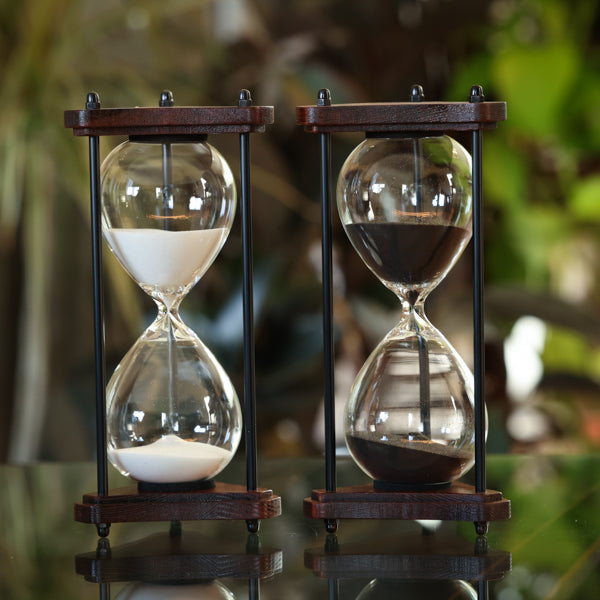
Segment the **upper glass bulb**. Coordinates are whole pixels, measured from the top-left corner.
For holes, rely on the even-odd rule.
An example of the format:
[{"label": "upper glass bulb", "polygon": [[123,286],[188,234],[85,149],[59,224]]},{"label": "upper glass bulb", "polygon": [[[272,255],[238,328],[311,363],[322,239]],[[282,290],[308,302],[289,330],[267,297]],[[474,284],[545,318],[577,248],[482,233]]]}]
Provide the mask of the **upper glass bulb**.
[{"label": "upper glass bulb", "polygon": [[355,249],[369,268],[402,302],[403,318],[371,354],[355,380],[346,408],[345,425],[347,446],[359,466],[376,481],[410,487],[445,484],[461,476],[474,462],[474,420],[472,375],[460,357],[440,332],[429,323],[423,311],[424,299],[453,266],[470,239],[472,210],[471,161],[469,154],[458,142],[445,135],[427,135],[411,137],[387,136],[367,138],[349,155],[339,175],[337,191],[338,209],[345,230]]},{"label": "upper glass bulb", "polygon": [[236,194],[233,176],[228,165],[220,153],[207,142],[169,144],[132,142],[128,141],[115,148],[107,157],[102,166],[102,212],[104,237],[114,253],[132,277],[151,296],[167,303],[182,297],[202,276],[212,263],[227,238],[235,215]]},{"label": "upper glass bulb", "polygon": [[367,265],[383,283],[398,295],[416,304],[417,296],[424,297],[447,273],[459,257],[471,236],[472,199],[471,192],[471,159],[469,153],[457,142],[446,135],[432,137],[368,138],[355,148],[346,161],[339,175],[337,193],[339,214],[345,229],[354,247]]},{"label": "upper glass bulb", "polygon": [[179,303],[210,266],[227,238],[235,214],[236,198],[233,176],[226,162],[216,149],[205,142],[181,143],[167,141],[127,141],[113,150],[102,164],[102,213],[104,238],[117,258],[132,277],[157,303],[158,316],[129,351],[116,369],[107,386],[108,457],[117,469],[139,481],[162,484],[209,480],[222,470],[233,457],[241,438],[241,410],[237,396],[229,378],[210,351],[179,318]]}]

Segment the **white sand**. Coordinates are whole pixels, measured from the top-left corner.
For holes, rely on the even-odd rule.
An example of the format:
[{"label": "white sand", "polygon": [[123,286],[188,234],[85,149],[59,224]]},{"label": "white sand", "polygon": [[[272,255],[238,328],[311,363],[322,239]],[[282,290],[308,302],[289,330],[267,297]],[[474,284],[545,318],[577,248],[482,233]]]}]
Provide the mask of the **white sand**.
[{"label": "white sand", "polygon": [[181,288],[196,282],[212,262],[227,235],[227,229],[223,228],[185,231],[169,231],[157,229],[125,229],[105,228],[104,235],[107,242],[127,271],[141,284],[159,288]]},{"label": "white sand", "polygon": [[108,449],[108,455],[111,462],[127,472],[134,479],[152,483],[173,483],[199,480],[216,475],[229,461],[233,455],[231,451],[205,443],[185,441],[174,435],[168,435],[155,442],[144,446],[120,449]]}]

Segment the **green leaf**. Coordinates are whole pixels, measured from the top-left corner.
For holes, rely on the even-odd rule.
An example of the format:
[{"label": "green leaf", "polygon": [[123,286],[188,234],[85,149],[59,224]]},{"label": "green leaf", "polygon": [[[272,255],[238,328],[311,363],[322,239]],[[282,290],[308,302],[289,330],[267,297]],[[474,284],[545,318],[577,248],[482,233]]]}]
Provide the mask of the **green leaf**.
[{"label": "green leaf", "polygon": [[576,182],[573,186],[568,202],[574,216],[579,219],[592,222],[600,222],[600,175],[594,175],[585,179]]},{"label": "green leaf", "polygon": [[548,275],[551,250],[558,243],[570,235],[570,228],[563,211],[550,206],[540,206],[530,205],[521,210],[514,210],[507,213],[507,236],[506,243],[513,248],[516,254],[521,257],[525,270],[525,279],[527,284],[536,286],[546,283]]},{"label": "green leaf", "polygon": [[587,373],[591,362],[591,349],[585,337],[579,333],[562,328],[549,326],[547,332],[546,342],[542,356],[546,370],[550,372],[555,371],[583,374]]},{"label": "green leaf", "polygon": [[544,137],[556,134],[560,128],[560,118],[564,103],[579,72],[580,58],[572,43],[553,43],[532,47],[516,47],[498,55],[492,66],[500,95],[508,101],[508,119],[511,126],[527,134]]},{"label": "green leaf", "polygon": [[525,162],[519,151],[510,146],[498,135],[491,135],[486,137],[484,144],[483,176],[485,199],[505,210],[525,205],[526,200],[526,180],[527,176]]}]

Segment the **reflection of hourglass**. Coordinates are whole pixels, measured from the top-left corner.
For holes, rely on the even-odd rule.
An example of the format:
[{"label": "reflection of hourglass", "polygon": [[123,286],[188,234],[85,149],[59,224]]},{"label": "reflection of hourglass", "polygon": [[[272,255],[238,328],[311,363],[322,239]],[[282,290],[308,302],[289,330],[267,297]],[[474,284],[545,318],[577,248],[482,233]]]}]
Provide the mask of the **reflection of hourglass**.
[{"label": "reflection of hourglass", "polygon": [[366,473],[374,479],[376,488],[411,488],[444,485],[462,475],[474,462],[474,421],[472,376],[458,354],[426,318],[423,311],[425,297],[447,273],[461,254],[471,235],[471,172],[470,157],[463,147],[447,136],[430,134],[424,137],[369,137],[351,153],[341,170],[338,182],[338,206],[342,223],[353,245],[366,264],[385,285],[398,295],[403,305],[402,319],[371,354],[354,383],[346,409],[346,441],[353,457]]},{"label": "reflection of hourglass", "polygon": [[489,582],[502,579],[511,568],[511,553],[488,548],[486,537],[480,535],[473,544],[443,525],[436,532],[429,532],[412,523],[402,523],[401,531],[389,537],[380,533],[364,537],[358,542],[338,543],[336,535],[327,535],[325,546],[305,550],[304,564],[320,578],[328,580],[329,600],[340,598],[340,582],[365,579],[370,582],[363,586],[355,600],[377,600],[385,598],[419,599],[424,598],[489,600]]},{"label": "reflection of hourglass", "polygon": [[149,143],[137,139],[120,144],[107,158],[102,167],[102,188],[104,237],[119,260],[131,276],[155,301],[158,307],[158,316],[123,359],[109,382],[107,390],[108,429],[108,454],[111,461],[121,472],[139,481],[142,489],[152,488],[169,489],[169,484],[210,487],[211,479],[227,465],[237,448],[241,433],[241,409],[231,382],[212,354],[179,318],[178,309],[184,296],[210,266],[226,239],[235,214],[235,188],[231,171],[219,153],[203,140],[186,143]]},{"label": "reflection of hourglass", "polygon": [[[321,133],[321,186],[323,206],[323,266],[326,471],[326,490],[315,490],[304,502],[306,516],[325,519],[328,531],[335,531],[337,518],[369,518],[473,520],[479,533],[485,531],[488,521],[509,518],[510,504],[500,493],[485,489],[485,445],[486,425],[483,389],[481,286],[481,131],[506,118],[506,105],[500,102],[485,102],[480,86],[473,86],[469,103],[424,102],[421,86],[413,86],[409,103],[332,105],[328,90],[320,90],[317,106],[297,106],[297,120],[307,131]],[[338,178],[338,207],[343,227],[360,257],[379,279],[401,299],[403,310],[401,321],[374,350],[356,378],[346,406],[345,422],[346,442],[354,460],[375,481],[371,484],[337,489],[335,478],[335,436],[333,383],[332,289],[329,161],[331,132],[364,131],[368,137],[348,157]],[[450,270],[471,237],[472,220],[474,235],[474,297],[475,381],[459,355],[426,318],[423,311],[425,298]],[[473,174],[469,153],[457,142],[443,133],[458,130],[473,131]],[[475,463],[476,488],[455,481]]]},{"label": "reflection of hourglass", "polygon": [[[245,539],[228,540],[222,536],[207,536],[190,530],[181,536],[165,532],[155,534],[112,548],[107,538],[99,539],[96,551],[75,555],[75,570],[88,581],[99,584],[101,600],[112,598],[113,586],[127,581],[127,585],[115,596],[119,600],[187,600],[193,598],[199,600],[233,600],[246,581],[248,594],[243,595],[251,600],[259,600],[261,580],[272,578],[282,570],[282,550],[262,547],[258,534],[251,534]],[[221,579],[234,580],[237,585],[231,589],[222,583]]]},{"label": "reflection of hourglass", "polygon": [[410,582],[381,579],[376,579],[368,583],[355,600],[382,600],[394,597],[402,598],[406,600],[419,600],[423,598],[434,598],[442,600],[479,600],[476,590],[465,581],[420,581]]},{"label": "reflection of hourglass", "polygon": [[[65,111],[65,123],[76,135],[89,137],[93,257],[98,491],[75,506],[75,519],[96,525],[100,536],[106,536],[111,522],[223,519],[246,520],[249,531],[257,531],[259,520],[281,514],[280,497],[256,485],[256,424],[255,419],[249,133],[262,132],[273,119],[273,107],[253,106],[249,91],[241,90],[238,106],[210,107],[174,107],[171,92],[163,92],[158,108],[101,109],[97,94],[89,93],[85,111]],[[243,263],[244,372],[247,486],[212,481],[232,459],[241,438],[242,413],[230,380],[211,353],[179,317],[178,308],[185,295],[210,266],[227,238],[235,213],[236,195],[232,173],[223,157],[206,140],[208,134],[238,133],[240,138]],[[108,245],[129,274],[157,304],[158,316],[120,362],[105,391],[102,286],[101,230]],[[137,481],[139,485],[108,492],[107,458],[123,473]],[[130,138],[110,153],[100,170],[99,137],[124,134]]]},{"label": "reflection of hourglass", "polygon": [[170,585],[146,583],[137,583],[128,585],[116,598],[116,600],[188,600],[192,598],[196,600],[235,600],[233,595],[221,582],[213,582]]}]

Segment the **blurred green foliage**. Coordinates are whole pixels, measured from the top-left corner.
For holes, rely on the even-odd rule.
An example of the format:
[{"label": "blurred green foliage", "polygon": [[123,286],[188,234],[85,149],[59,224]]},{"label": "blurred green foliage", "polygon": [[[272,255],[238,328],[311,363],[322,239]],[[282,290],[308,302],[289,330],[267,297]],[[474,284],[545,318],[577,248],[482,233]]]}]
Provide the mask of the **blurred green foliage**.
[{"label": "blurred green foliage", "polygon": [[[488,316],[499,345],[516,319],[529,310],[531,290],[549,300],[537,303],[536,314],[559,332],[547,337],[547,370],[559,375],[576,371],[594,391],[600,376],[595,346],[587,327],[573,326],[553,300],[575,313],[584,309],[596,321],[600,295],[600,242],[596,230],[600,214],[600,134],[597,3],[584,0],[453,0],[390,0],[367,4],[358,1],[322,0],[282,3],[272,0],[139,1],[7,0],[0,6],[1,101],[0,128],[0,382],[5,392],[0,403],[0,457],[11,447],[17,459],[83,457],[92,454],[93,386],[86,146],[62,127],[62,110],[80,107],[91,88],[99,92],[104,106],[155,105],[162,88],[172,88],[177,104],[232,104],[243,86],[251,89],[256,103],[276,105],[276,125],[252,140],[257,289],[257,386],[263,451],[296,454],[315,451],[312,430],[321,397],[319,280],[315,253],[319,228],[317,139],[295,126],[295,105],[313,103],[318,87],[330,87],[334,102],[405,100],[412,83],[423,83],[427,99],[465,100],[472,83],[481,83],[488,98],[508,101],[508,121],[484,136],[486,275],[489,288],[519,287],[521,301]],[[357,260],[338,223],[334,223],[336,256],[344,292],[335,306],[339,357],[357,368],[387,324],[393,326],[398,304]],[[223,327],[239,318],[240,238],[237,224],[219,259],[182,305],[184,317],[216,353],[241,389],[241,336],[226,337]],[[107,255],[107,347],[110,372],[152,316],[153,306]],[[459,264],[440,293],[458,306],[451,316],[435,293],[429,305],[433,322],[452,339],[452,327],[468,321],[468,276]],[[584,394],[562,382],[561,397],[574,413],[597,403],[598,391]],[[336,171],[359,137],[341,134],[333,140],[333,166]],[[215,142],[236,172],[238,165],[236,141],[223,135]],[[506,394],[499,393],[497,414],[508,412]],[[358,319],[361,305],[374,307],[371,319]],[[557,343],[560,335],[578,343]],[[288,435],[276,433],[282,420]],[[114,142],[103,140],[104,154]]]},{"label": "blurred green foliage", "polygon": [[[554,419],[555,435],[567,434],[585,443],[599,444],[598,438],[585,442],[580,433],[586,418],[597,420],[600,376],[595,329],[600,298],[598,220],[600,213],[600,138],[598,101],[600,84],[598,3],[594,2],[554,0],[525,0],[521,2],[506,0],[490,4],[490,22],[472,33],[481,50],[464,59],[448,89],[455,96],[470,81],[482,81],[488,94],[508,101],[508,120],[484,140],[484,189],[488,210],[486,214],[486,275],[489,286],[515,286],[547,297],[533,313],[549,325],[543,354],[545,373],[538,392],[528,401],[541,407],[550,405],[557,397],[580,422],[574,429]],[[503,312],[512,315],[507,324],[527,312],[529,302],[517,303]],[[568,314],[589,311],[590,321],[574,324]],[[563,300],[559,308],[552,299]]]}]

